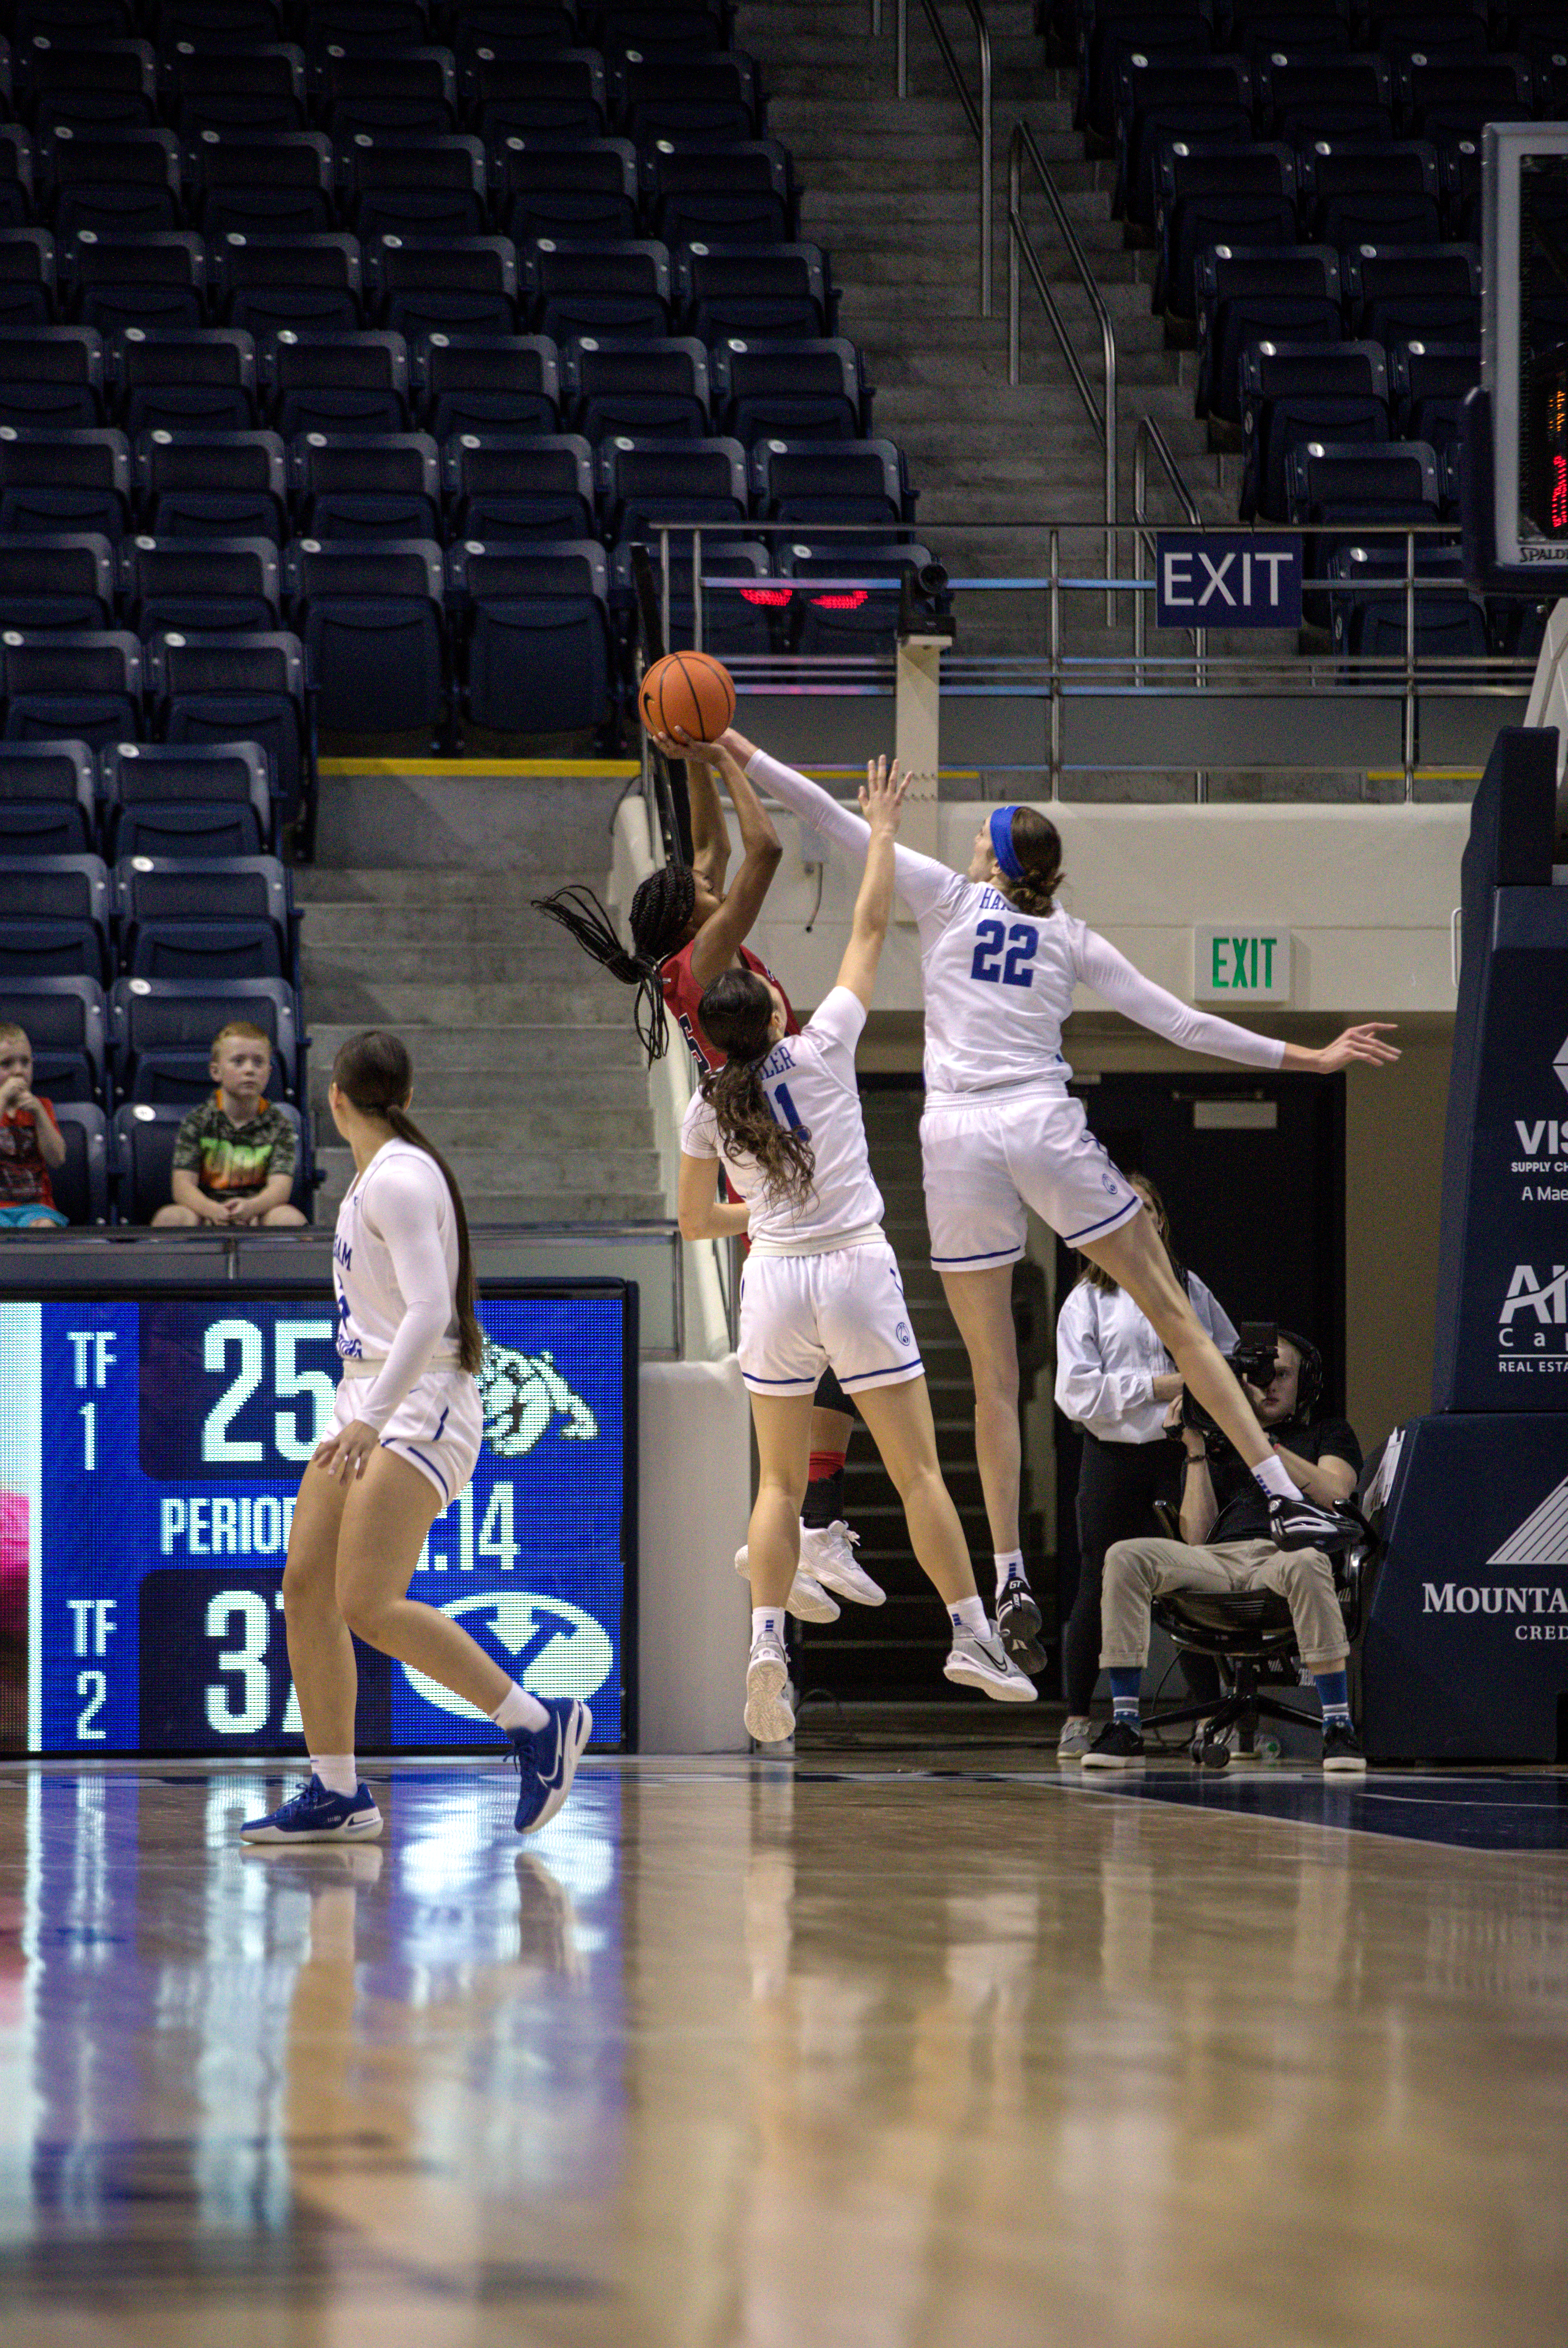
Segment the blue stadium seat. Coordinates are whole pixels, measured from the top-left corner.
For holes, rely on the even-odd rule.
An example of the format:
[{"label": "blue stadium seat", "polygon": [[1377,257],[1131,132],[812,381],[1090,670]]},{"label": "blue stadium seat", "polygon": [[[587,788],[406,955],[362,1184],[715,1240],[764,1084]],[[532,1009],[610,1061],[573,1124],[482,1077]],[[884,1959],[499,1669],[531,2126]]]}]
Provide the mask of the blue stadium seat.
[{"label": "blue stadium seat", "polygon": [[[1333,596],[1333,633],[1336,651],[1347,662],[1404,659],[1408,630],[1405,546],[1394,541],[1368,545],[1340,548],[1330,561],[1329,577],[1369,592]],[[1414,646],[1418,659],[1486,659],[1491,649],[1485,603],[1465,587],[1463,555],[1459,548],[1418,546],[1415,551]],[[1452,582],[1447,589],[1433,592],[1433,582]]]},{"label": "blue stadium seat", "polygon": [[344,151],[343,167],[352,225],[366,246],[387,235],[451,239],[480,234],[487,229],[488,165],[483,145],[476,137],[448,134],[434,137],[377,136],[358,132]]},{"label": "blue stadium seat", "polygon": [[913,521],[916,495],[909,489],[901,454],[891,441],[789,441],[769,439],[758,443],[749,457],[758,516],[804,530],[814,524],[852,524],[888,537]]},{"label": "blue stadium seat", "polygon": [[562,343],[582,335],[663,337],[671,332],[671,258],[661,242],[632,240],[601,245],[577,241],[542,239],[522,257],[535,328]]},{"label": "blue stadium seat", "polygon": [[707,437],[712,430],[709,407],[707,355],[703,345],[691,338],[650,340],[615,336],[583,338],[572,346],[566,360],[566,382],[573,402],[573,427],[594,444],[612,435],[687,439]]},{"label": "blue stadium seat", "polygon": [[1403,247],[1439,242],[1441,230],[1437,149],[1425,142],[1403,141],[1379,145],[1346,140],[1322,140],[1303,149],[1300,162],[1304,224],[1310,240],[1345,252],[1365,242],[1395,244]]},{"label": "blue stadium seat", "polygon": [[93,1102],[65,1097],[56,1101],[57,1121],[67,1153],[63,1165],[50,1172],[51,1189],[57,1210],[72,1225],[107,1224],[110,1210],[110,1188],[107,1123],[103,1110]]},{"label": "blue stadium seat", "polygon": [[123,433],[97,427],[61,432],[24,430],[0,426],[0,532],[52,535],[90,533],[118,542],[127,527],[131,485],[129,449]]},{"label": "blue stadium seat", "polygon": [[315,103],[322,124],[340,144],[361,133],[376,138],[437,138],[457,128],[457,88],[455,63],[450,50],[427,46],[387,53],[327,55],[314,61]]},{"label": "blue stadium seat", "polygon": [[0,537],[0,628],[15,630],[108,629],[113,622],[114,551],[108,541],[97,535],[26,535]]},{"label": "blue stadium seat", "polygon": [[[1323,532],[1312,540],[1307,551],[1307,576],[1320,580],[1329,575],[1334,558],[1343,545],[1358,541],[1373,526],[1427,529],[1439,521],[1440,492],[1436,455],[1425,443],[1399,442],[1380,446],[1309,442],[1292,448],[1286,463],[1286,484],[1291,522]],[[1321,613],[1324,598],[1312,598],[1312,609]]]},{"label": "blue stadium seat", "polygon": [[295,983],[295,920],[290,904],[284,868],[273,859],[159,860],[139,856],[116,868],[115,887],[120,930],[122,968],[127,975],[175,982],[277,977]]},{"label": "blue stadium seat", "polygon": [[269,537],[276,541],[284,535],[287,489],[287,455],[282,439],[273,432],[175,433],[160,427],[140,437],[136,445],[136,475],[142,518],[149,534],[160,537]]},{"label": "blue stadium seat", "polygon": [[108,932],[91,919],[8,916],[0,931],[0,997],[5,994],[13,982],[52,977],[80,977],[101,984],[108,974],[109,960]]},{"label": "blue stadium seat", "polygon": [[1245,59],[1233,56],[1171,62],[1136,51],[1125,57],[1119,69],[1117,90],[1117,175],[1113,214],[1150,232],[1154,229],[1158,160],[1162,147],[1171,141],[1247,144],[1252,137],[1252,72]]},{"label": "blue stadium seat", "polygon": [[109,1045],[117,1090],[124,1100],[150,1104],[179,1103],[181,1109],[211,1095],[211,1046],[212,1037],[229,1020],[242,1019],[262,1027],[272,1042],[274,1058],[268,1097],[300,1100],[304,1069],[296,994],[290,984],[276,979],[170,983],[129,977],[118,980],[108,994]]},{"label": "blue stadium seat", "polygon": [[795,582],[786,623],[788,638],[792,650],[814,657],[851,657],[888,652],[895,639],[903,572],[912,565],[922,568],[933,560],[927,550],[916,545],[820,541],[816,544],[794,544],[780,550],[779,573]]},{"label": "blue stadium seat", "polygon": [[442,443],[459,432],[556,433],[560,430],[561,386],[558,348],[551,338],[536,336],[449,335],[442,332],[430,336],[412,361],[420,425]]},{"label": "blue stadium seat", "polygon": [[102,338],[95,329],[78,325],[19,328],[0,338],[0,423],[22,429],[61,430],[99,427],[104,421],[105,371]]},{"label": "blue stadium seat", "polygon": [[1296,59],[1334,57],[1347,52],[1353,46],[1349,0],[1233,0],[1228,44],[1256,65],[1260,59],[1282,53]]},{"label": "blue stadium seat", "polygon": [[1383,350],[1377,344],[1274,344],[1267,341],[1250,345],[1241,357],[1243,466],[1240,517],[1284,523],[1289,518],[1286,469],[1290,449],[1306,441],[1386,441],[1390,438],[1387,371]]},{"label": "blue stadium seat", "polygon": [[400,434],[408,428],[409,358],[403,336],[386,333],[305,332],[284,331],[268,345],[262,377],[273,427],[286,439],[309,431],[326,434]]},{"label": "blue stadium seat", "polygon": [[35,224],[34,171],[33,143],[23,125],[0,122],[0,229]]},{"label": "blue stadium seat", "polygon": [[583,48],[542,56],[525,48],[506,55],[488,41],[465,55],[462,74],[465,117],[472,128],[491,145],[510,136],[583,139],[603,137],[609,113],[604,61],[598,52]]},{"label": "blue stadium seat", "polygon": [[0,851],[7,855],[70,855],[89,852],[96,844],[97,832],[93,758],[88,746],[78,741],[0,742]]},{"label": "blue stadium seat", "polygon": [[1107,156],[1115,144],[1117,88],[1121,67],[1134,51],[1173,63],[1200,60],[1213,49],[1213,11],[1205,0],[1099,0],[1096,7],[1078,12],[1079,82],[1074,126],[1089,133],[1092,151]]},{"label": "blue stadium seat", "polygon": [[1353,335],[1388,345],[1412,336],[1480,339],[1480,258],[1476,247],[1451,244],[1408,247],[1365,245],[1344,256],[1344,298],[1347,320]]},{"label": "blue stadium seat", "polygon": [[0,333],[8,333],[19,327],[46,326],[55,321],[57,304],[57,255],[52,232],[44,227],[27,226],[0,230]]},{"label": "blue stadium seat", "polygon": [[5,738],[29,742],[76,740],[96,748],[138,736],[142,714],[142,648],[130,633],[112,631],[26,632],[5,630],[3,640],[6,698]]},{"label": "blue stadium seat", "polygon": [[1389,379],[1398,437],[1426,441],[1439,451],[1459,442],[1463,400],[1480,380],[1481,358],[1480,343],[1466,341],[1427,341],[1423,339],[1394,344],[1388,354]]},{"label": "blue stadium seat", "polygon": [[624,540],[656,538],[659,523],[702,524],[746,521],[748,510],[746,452],[733,440],[716,438],[679,442],[642,440],[618,435],[599,450],[600,479],[609,537]]},{"label": "blue stadium seat", "polygon": [[294,480],[304,528],[315,538],[431,540],[440,537],[441,458],[435,440],[426,434],[327,434],[313,431],[304,434],[292,445]]},{"label": "blue stadium seat", "polygon": [[150,43],[135,39],[98,40],[88,46],[55,43],[40,33],[22,44],[15,60],[18,108],[40,136],[53,134],[62,124],[84,135],[114,129],[150,127],[153,121],[157,83],[154,52]]},{"label": "blue stadium seat", "polygon": [[191,151],[192,207],[204,236],[213,244],[232,234],[264,237],[316,235],[333,230],[335,167],[331,144],[324,133],[292,130],[266,134],[208,129],[200,132]]},{"label": "blue stadium seat", "polygon": [[302,648],[291,633],[257,632],[187,637],[167,633],[149,645],[150,683],[160,705],[161,738],[171,743],[253,742],[267,752],[279,825],[292,825],[305,809],[308,788],[314,778],[314,750]]},{"label": "blue stadium seat", "polygon": [[711,345],[729,338],[818,340],[836,333],[838,299],[822,251],[812,243],[797,243],[769,248],[711,244],[682,247],[674,256],[676,296],[682,312],[682,329]]},{"label": "blue stadium seat", "polygon": [[490,236],[455,238],[383,237],[370,250],[367,260],[368,283],[381,324],[406,336],[410,346],[435,333],[506,335],[516,332],[519,286],[518,257],[509,239]]},{"label": "blue stadium seat", "polygon": [[[273,837],[273,798],[267,752],[256,743],[233,740],[216,744],[119,744],[105,749],[100,761],[105,807],[105,845],[112,860],[130,855],[211,857],[254,856],[270,849]],[[0,744],[0,792],[4,788],[5,746]],[[34,746],[39,751],[60,746]]]},{"label": "blue stadium seat", "polygon": [[619,127],[642,148],[662,139],[676,145],[726,145],[758,138],[766,131],[766,112],[756,60],[741,51],[704,56],[620,57],[610,67],[611,95]]},{"label": "blue stadium seat", "polygon": [[44,977],[78,975],[103,983],[112,970],[111,922],[113,910],[107,868],[97,855],[0,857],[0,990],[9,973]]},{"label": "blue stadium seat", "polygon": [[303,50],[286,42],[258,42],[234,50],[215,48],[175,55],[168,60],[169,101],[176,125],[187,140],[198,140],[206,130],[248,138],[302,130],[305,126],[305,67]]},{"label": "blue stadium seat", "polygon": [[1486,57],[1489,46],[1487,0],[1369,0],[1364,10],[1364,42],[1398,65],[1407,62],[1415,52],[1423,53],[1429,58]]},{"label": "blue stadium seat", "polygon": [[1239,435],[1241,425],[1240,360],[1246,345],[1263,340],[1336,342],[1342,339],[1339,257],[1326,247],[1299,247],[1295,251],[1215,247],[1199,256],[1196,272],[1199,327],[1196,412],[1210,418],[1212,438],[1218,429]]},{"label": "blue stadium seat", "polygon": [[635,149],[625,139],[581,140],[568,145],[541,135],[530,138],[513,132],[491,150],[491,173],[497,217],[519,246],[544,238],[616,241],[634,240],[638,232],[638,174]]},{"label": "blue stadium seat", "polygon": [[286,556],[293,623],[304,647],[309,674],[315,690],[318,724],[325,731],[358,736],[434,732],[445,716],[447,675],[443,563],[440,546],[429,541],[388,541],[365,546],[351,541],[295,540]]},{"label": "blue stadium seat", "polygon": [[309,57],[315,60],[344,55],[374,55],[428,46],[430,39],[430,12],[421,0],[312,0],[304,17]]},{"label": "blue stadium seat", "polygon": [[129,623],[143,639],[169,630],[181,633],[267,631],[281,627],[281,573],[277,545],[269,539],[139,538],[121,543],[120,584]]},{"label": "blue stadium seat", "polygon": [[256,426],[257,359],[253,337],[236,328],[147,330],[137,326],[127,331],[113,346],[109,382],[124,429],[130,436],[159,430],[199,433],[251,430]]},{"label": "blue stadium seat", "polygon": [[62,246],[87,230],[110,240],[174,230],[181,225],[181,169],[179,141],[168,129],[110,131],[93,138],[57,135],[44,142],[41,150],[48,217]]},{"label": "blue stadium seat", "polygon": [[727,245],[787,243],[799,233],[798,210],[788,154],[776,140],[765,139],[696,149],[658,141],[645,161],[645,180],[650,221],[655,233],[670,246],[708,240]]},{"label": "blue stadium seat", "polygon": [[[723,658],[759,657],[784,647],[783,623],[792,598],[790,589],[777,582],[768,548],[758,541],[705,535],[701,548],[703,608],[701,630],[697,630],[692,541],[683,536],[672,541],[670,551],[670,614],[666,640],[682,644],[700,643],[701,648]],[[621,544],[612,554],[612,612],[620,614],[628,646],[634,633],[635,600],[631,544]]]},{"label": "blue stadium seat", "polygon": [[1482,58],[1419,56],[1407,58],[1400,66],[1398,79],[1398,109],[1405,136],[1440,140],[1466,135],[1478,138],[1488,122],[1529,118],[1533,108],[1531,68],[1522,57],[1495,55]]},{"label": "blue stadium seat", "polygon": [[651,5],[643,0],[643,5],[595,5],[584,10],[587,34],[603,51],[661,56],[695,56],[724,49],[727,44],[733,12],[717,5],[717,0],[668,0],[668,5]]},{"label": "blue stadium seat", "polygon": [[7,979],[3,994],[5,1015],[25,1027],[34,1049],[34,1084],[39,1092],[57,1102],[98,1103],[106,1099],[107,1015],[104,991],[98,983],[85,976],[26,980]]},{"label": "blue stadium seat", "polygon": [[283,28],[282,12],[275,0],[163,0],[157,19],[156,41],[160,57],[175,54],[181,43],[202,53],[229,49],[242,49],[281,40]]},{"label": "blue stadium seat", "polygon": [[1201,252],[1221,243],[1252,249],[1296,242],[1295,165],[1291,149],[1280,143],[1245,147],[1178,140],[1161,150],[1154,232],[1159,258],[1153,301],[1165,318],[1170,340],[1188,346],[1196,340],[1196,265]]},{"label": "blue stadium seat", "polygon": [[1386,141],[1393,138],[1393,83],[1387,60],[1372,56],[1327,57],[1317,54],[1298,57],[1284,53],[1257,59],[1257,121],[1262,134],[1301,149],[1317,140]]},{"label": "blue stadium seat", "polygon": [[214,294],[227,323],[253,333],[260,341],[288,329],[354,331],[361,325],[362,260],[358,240],[344,233],[332,232],[304,237],[275,236],[267,238],[224,235],[212,247]]},{"label": "blue stadium seat", "polygon": [[491,547],[474,542],[452,550],[448,561],[452,592],[464,618],[464,705],[470,725],[489,733],[517,736],[575,733],[606,725],[614,711],[614,661],[606,559],[602,546],[586,541]]},{"label": "blue stadium seat", "polygon": [[574,0],[453,0],[448,13],[459,51],[467,54],[491,46],[517,57],[570,48],[581,30]]},{"label": "blue stadium seat", "polygon": [[791,340],[730,338],[716,345],[711,354],[711,390],[719,428],[748,448],[766,437],[820,440],[858,438],[871,432],[872,393],[865,382],[861,359],[854,345],[841,338]]},{"label": "blue stadium seat", "polygon": [[[112,1121],[111,1136],[119,1220],[134,1224],[149,1224],[159,1209],[170,1201],[173,1153],[178,1129],[189,1104],[182,1101],[165,1106],[137,1098],[118,1109]],[[287,1100],[275,1103],[297,1131],[296,1172],[292,1201],[308,1218],[312,1200],[307,1145],[297,1110]]]},{"label": "blue stadium seat", "polygon": [[84,230],[66,249],[61,271],[72,316],[108,335],[123,334],[127,329],[193,328],[203,324],[207,263],[202,240],[191,232],[172,231],[111,240]]},{"label": "blue stadium seat", "polygon": [[593,536],[595,518],[593,450],[580,436],[460,435],[448,443],[444,453],[448,490],[457,536],[480,541],[580,540]]}]

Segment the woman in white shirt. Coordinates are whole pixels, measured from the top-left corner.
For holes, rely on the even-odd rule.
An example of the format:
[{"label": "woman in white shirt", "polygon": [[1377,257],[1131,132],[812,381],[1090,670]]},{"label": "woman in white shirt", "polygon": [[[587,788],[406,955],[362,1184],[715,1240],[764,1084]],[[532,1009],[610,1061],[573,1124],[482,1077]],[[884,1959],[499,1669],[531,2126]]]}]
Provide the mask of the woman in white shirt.
[{"label": "woman in white shirt", "polygon": [[[903,1502],[914,1552],[947,1607],[953,1634],[944,1675],[1002,1701],[1033,1701],[1036,1692],[995,1635],[977,1591],[963,1529],[941,1474],[929,1394],[895,1257],[882,1231],[883,1203],[871,1170],[853,1063],[892,908],[894,837],[906,783],[882,760],[872,767],[861,801],[869,823],[867,856],[850,942],[834,986],[799,1035],[786,1034],[788,1007],[779,988],[754,970],[723,972],[701,996],[700,1025],[725,1060],[705,1073],[684,1118],[678,1201],[680,1230],[688,1241],[748,1232],[751,1245],[741,1289],[738,1364],[751,1396],[760,1474],[747,1543],[753,1605],[745,1719],[753,1738],[773,1744],[793,1732],[783,1633],[785,1602],[799,1561],[799,1506],[808,1479],[813,1395],[828,1365],[855,1400]],[[719,1164],[736,1195],[733,1203],[717,1198]]]},{"label": "woman in white shirt", "polygon": [[[1082,1431],[1083,1446],[1076,1503],[1080,1564],[1077,1596],[1064,1632],[1064,1672],[1068,1715],[1057,1746],[1059,1762],[1081,1761],[1093,1735],[1088,1711],[1099,1669],[1101,1591],[1105,1554],[1113,1542],[1150,1532],[1155,1500],[1179,1502],[1181,1453],[1165,1433],[1169,1411],[1183,1387],[1167,1348],[1140,1308],[1103,1267],[1086,1256],[1084,1272],[1062,1306],[1057,1323],[1057,1406]],[[1202,1281],[1181,1266],[1163,1202],[1147,1177],[1130,1177],[1198,1319],[1222,1355],[1233,1350],[1238,1333]]]}]

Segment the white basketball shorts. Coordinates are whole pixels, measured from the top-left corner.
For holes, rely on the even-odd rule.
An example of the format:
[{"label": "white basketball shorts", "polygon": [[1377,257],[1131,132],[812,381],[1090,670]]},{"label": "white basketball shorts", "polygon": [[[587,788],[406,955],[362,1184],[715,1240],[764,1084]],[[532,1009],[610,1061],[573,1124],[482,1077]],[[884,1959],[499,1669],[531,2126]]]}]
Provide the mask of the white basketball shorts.
[{"label": "white basketball shorts", "polygon": [[1139,1212],[1140,1200],[1088,1129],[1084,1105],[1072,1096],[1041,1088],[994,1102],[942,1103],[926,1107],[921,1124],[924,1189],[934,1267],[939,1271],[982,1270],[1016,1261],[1026,1252],[1026,1209],[1031,1208],[1070,1246],[1109,1234]]},{"label": "white basketball shorts", "polygon": [[804,1256],[752,1255],[742,1276],[738,1359],[748,1389],[762,1395],[811,1395],[828,1365],[849,1395],[910,1380],[924,1374],[893,1249],[884,1241]]},{"label": "white basketball shorts", "polygon": [[[449,1505],[469,1480],[483,1444],[484,1414],[474,1378],[466,1372],[449,1368],[422,1374],[381,1429],[380,1444],[421,1471],[440,1494],[443,1507]],[[357,1416],[356,1404],[367,1395],[375,1380],[343,1377],[338,1387],[329,1432],[340,1433]]]}]

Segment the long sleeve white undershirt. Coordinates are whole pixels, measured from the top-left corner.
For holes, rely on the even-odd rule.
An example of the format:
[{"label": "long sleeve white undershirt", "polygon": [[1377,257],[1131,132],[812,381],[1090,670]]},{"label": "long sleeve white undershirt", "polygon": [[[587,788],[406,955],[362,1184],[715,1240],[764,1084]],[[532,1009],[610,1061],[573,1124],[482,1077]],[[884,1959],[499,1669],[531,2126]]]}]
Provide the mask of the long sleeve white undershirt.
[{"label": "long sleeve white undershirt", "polygon": [[[356,1410],[357,1418],[379,1431],[429,1365],[433,1352],[451,1328],[455,1314],[454,1283],[432,1200],[430,1184],[421,1166],[399,1155],[376,1169],[374,1186],[366,1185],[364,1201],[365,1220],[386,1246],[406,1309],[384,1363]],[[440,1182],[439,1169],[426,1160]]]},{"label": "long sleeve white undershirt", "polygon": [[[768,789],[823,840],[841,847],[858,861],[864,863],[870,841],[870,828],[857,813],[810,779],[758,750],[746,767],[749,778]],[[946,865],[900,844],[895,844],[895,890],[919,918],[934,910],[962,884],[962,878]]]}]

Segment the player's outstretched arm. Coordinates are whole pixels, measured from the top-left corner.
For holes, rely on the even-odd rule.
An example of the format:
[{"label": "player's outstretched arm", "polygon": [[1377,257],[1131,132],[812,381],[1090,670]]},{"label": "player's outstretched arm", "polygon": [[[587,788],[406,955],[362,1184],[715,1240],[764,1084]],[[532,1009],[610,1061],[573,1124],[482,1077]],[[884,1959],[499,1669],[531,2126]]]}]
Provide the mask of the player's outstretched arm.
[{"label": "player's outstretched arm", "polygon": [[[865,859],[871,842],[868,824],[813,781],[776,760],[731,728],[721,741],[755,783],[769,791],[823,841],[840,848],[858,860]],[[894,888],[919,920],[935,910],[962,885],[958,876],[946,865],[899,844],[894,850]]]},{"label": "player's outstretched arm", "polygon": [[1188,1050],[1248,1066],[1320,1075],[1334,1074],[1355,1060],[1377,1065],[1398,1060],[1399,1050],[1381,1038],[1392,1023],[1376,1023],[1347,1029],[1329,1045],[1315,1049],[1291,1045],[1188,1005],[1147,977],[1096,932],[1085,930],[1077,975],[1127,1017]]},{"label": "player's outstretched arm", "polygon": [[[707,744],[679,730],[653,736],[667,755],[686,759],[689,776],[701,775],[716,808],[720,807],[714,770],[721,774],[736,808],[744,856],[717,911],[703,924],[692,944],[690,961],[694,981],[705,987],[733,963],[738,949],[758,920],[783,852],[778,832],[741,766],[722,744]],[[725,829],[720,808],[719,828]]]},{"label": "player's outstretched arm", "polygon": [[903,806],[911,778],[893,763],[891,771],[884,757],[868,763],[867,782],[859,794],[860,805],[870,833],[865,866],[854,910],[851,935],[838,974],[837,984],[854,993],[869,1010],[876,975],[892,914],[894,888],[894,848]]}]

